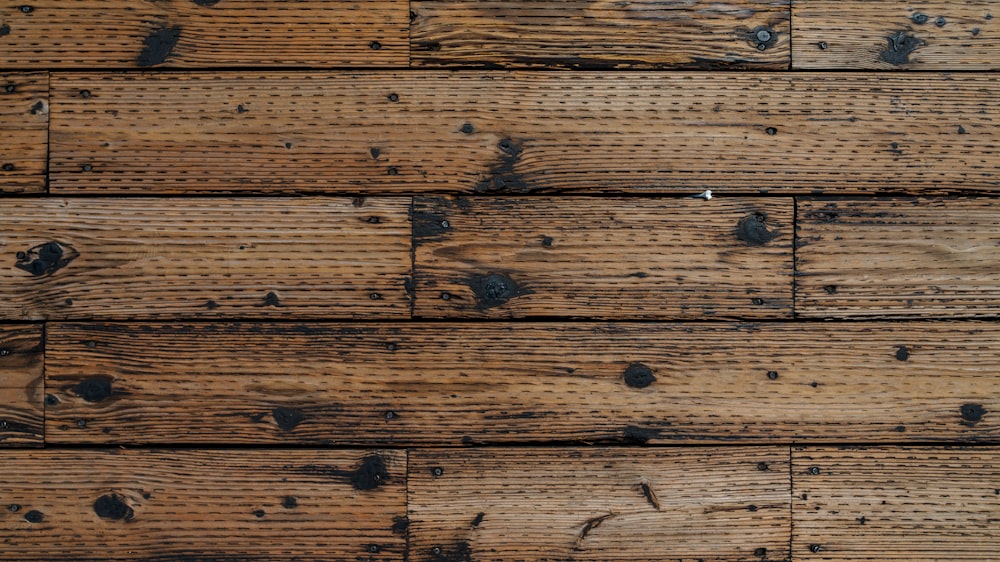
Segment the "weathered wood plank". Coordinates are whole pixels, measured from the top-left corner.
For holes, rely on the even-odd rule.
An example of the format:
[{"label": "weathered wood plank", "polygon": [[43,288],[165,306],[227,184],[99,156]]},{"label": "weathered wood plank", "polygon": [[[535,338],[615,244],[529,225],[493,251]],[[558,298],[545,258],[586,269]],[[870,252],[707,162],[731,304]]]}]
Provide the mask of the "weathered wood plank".
[{"label": "weathered wood plank", "polygon": [[727,324],[439,323],[377,324],[49,324],[46,356],[47,442],[59,444],[159,443],[292,443],[385,446],[576,442],[798,442],[1000,441],[1000,381],[993,375],[1000,360],[1000,326],[975,322],[909,325],[894,323]]},{"label": "weathered wood plank", "polygon": [[0,146],[0,193],[44,193],[46,188],[47,133],[49,116],[48,75],[44,73],[0,74],[0,132],[5,137]]},{"label": "weathered wood plank", "polygon": [[649,200],[573,198],[467,198],[417,197],[413,208],[415,315],[425,317],[498,317],[561,316],[603,318],[685,318],[730,317],[771,318],[791,316],[791,294],[793,209],[789,199],[715,199],[708,202],[694,199]]},{"label": "weathered wood plank", "polygon": [[407,66],[409,51],[407,2],[398,0],[297,0],[293,2],[261,2],[257,0],[163,0],[132,2],[125,0],[31,0],[30,5],[9,1],[0,6],[0,67],[21,69],[94,68],[281,66],[335,67],[354,66]]},{"label": "weathered wood plank", "polygon": [[0,274],[0,318],[9,319],[233,318],[293,318],[410,317],[410,300],[406,289],[411,269],[409,199],[354,200],[342,198],[281,199],[16,199],[0,200],[0,245],[8,259]]},{"label": "weathered wood plank", "polygon": [[794,7],[793,36],[794,40],[793,67],[800,69],[908,69],[931,70],[1000,70],[1000,20],[994,20],[994,16],[1000,16],[1000,3],[995,0],[974,0],[966,1],[932,0],[915,3],[899,0],[795,0]]},{"label": "weathered wood plank", "polygon": [[867,199],[863,200],[804,200],[799,202],[796,299],[796,314],[811,317],[984,317],[1000,315],[1000,202],[989,199]]},{"label": "weathered wood plank", "polygon": [[0,497],[6,508],[0,511],[0,555],[6,559],[87,560],[404,560],[405,539],[392,529],[406,514],[406,453],[389,451],[267,450],[246,451],[68,450],[49,449],[36,451],[9,451],[0,456]]},{"label": "weathered wood plank", "polygon": [[679,74],[527,72],[434,72],[412,73],[310,74],[240,73],[140,75],[62,74],[53,77],[51,185],[53,193],[78,193],[361,192],[661,192],[693,194],[708,189],[729,193],[874,193],[996,192],[999,188],[1000,146],[993,131],[1000,116],[1000,81],[989,75],[838,75],[835,81],[826,74],[765,75],[686,73]]},{"label": "weathered wood plank", "polygon": [[0,447],[19,446],[39,446],[43,444],[44,409],[43,402],[44,385],[43,374],[43,346],[42,329],[40,325],[0,325]]},{"label": "weathered wood plank", "polygon": [[434,561],[457,560],[693,560],[715,561],[787,559],[789,552],[790,515],[788,489],[789,457],[786,448],[667,449],[567,449],[419,450],[410,453],[409,474],[410,559]]},{"label": "weathered wood plank", "polygon": [[997,530],[1000,501],[1000,450],[993,448],[907,448],[854,449],[806,448],[793,450],[794,510],[793,556],[795,560],[869,560],[906,562],[920,560],[995,560],[1000,546],[1000,535]]},{"label": "weathered wood plank", "polygon": [[738,0],[722,3],[705,0],[677,3],[643,0],[632,2],[573,0],[415,0],[410,4],[415,16],[411,24],[411,63],[415,66],[474,65],[520,67],[619,68],[727,68],[788,69],[790,62],[790,0]]}]

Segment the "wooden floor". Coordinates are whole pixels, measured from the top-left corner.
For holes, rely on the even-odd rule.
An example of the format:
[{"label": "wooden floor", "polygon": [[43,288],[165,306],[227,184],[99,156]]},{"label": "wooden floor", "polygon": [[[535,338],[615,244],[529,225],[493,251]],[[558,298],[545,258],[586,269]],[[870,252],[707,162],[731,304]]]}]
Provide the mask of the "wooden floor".
[{"label": "wooden floor", "polygon": [[0,560],[377,561],[1000,561],[1000,73],[1000,0],[688,0],[0,0]]}]

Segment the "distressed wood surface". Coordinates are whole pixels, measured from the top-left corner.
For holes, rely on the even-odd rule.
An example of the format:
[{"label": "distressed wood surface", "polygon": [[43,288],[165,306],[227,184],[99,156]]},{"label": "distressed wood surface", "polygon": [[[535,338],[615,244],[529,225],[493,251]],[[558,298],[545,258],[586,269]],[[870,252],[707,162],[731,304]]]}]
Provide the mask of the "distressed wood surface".
[{"label": "distressed wood surface", "polygon": [[459,65],[522,67],[617,68],[788,69],[790,62],[790,0],[739,0],[719,3],[706,0],[672,3],[643,0],[632,2],[565,0],[415,0],[410,4],[415,17],[411,24],[411,64],[417,67]]},{"label": "distressed wood surface", "polygon": [[0,325],[0,447],[10,447],[39,446],[43,444],[44,430],[44,410],[43,401],[44,386],[43,373],[43,344],[42,327],[38,325]]},{"label": "distressed wood surface", "polygon": [[916,3],[900,0],[795,0],[794,5],[793,34],[795,46],[793,53],[793,67],[797,69],[880,69],[949,70],[1000,70],[1000,21],[993,16],[1000,16],[1000,3],[996,0],[977,0],[963,1],[933,0]]},{"label": "distressed wood surface", "polygon": [[355,200],[343,198],[281,199],[152,199],[47,199],[0,199],[0,251],[5,257],[0,273],[0,316],[4,319],[251,318],[295,318],[410,317],[410,301],[406,288],[411,267],[409,199]]},{"label": "distressed wood surface", "polygon": [[406,516],[406,458],[403,452],[376,451],[262,450],[254,451],[66,450],[50,449],[35,451],[9,451],[0,456],[0,497],[6,507],[0,511],[0,555],[6,559],[87,560],[404,560],[405,539],[393,531],[394,521]]},{"label": "distressed wood surface", "polygon": [[28,3],[6,0],[0,6],[0,67],[22,69],[80,69],[173,67],[177,68],[254,66],[361,67],[406,67],[409,53],[407,2],[398,0],[297,0],[293,2],[262,2],[258,0],[145,0],[137,3],[125,0],[32,0]]},{"label": "distressed wood surface", "polygon": [[694,560],[715,561],[750,560],[782,560],[788,557],[790,518],[788,487],[788,450],[782,447],[711,449],[567,449],[419,450],[410,453],[409,474],[410,560],[442,561],[447,560]]},{"label": "distressed wood surface", "polygon": [[793,449],[794,512],[793,555],[794,560],[870,560],[907,562],[921,560],[996,560],[1000,542],[997,526],[1000,513],[1000,450],[993,448],[906,448],[849,449],[805,448]]},{"label": "distressed wood surface", "polygon": [[43,73],[0,74],[0,131],[4,138],[0,145],[0,195],[7,193],[44,193],[46,188],[47,152],[49,117],[48,75]]},{"label": "distressed wood surface", "polygon": [[110,194],[257,192],[425,192],[488,193],[567,192],[697,193],[708,188],[721,193],[905,193],[997,192],[1000,156],[993,123],[1000,118],[1000,81],[985,74],[940,75],[858,74],[750,74],[675,73],[457,72],[426,71],[417,73],[363,73],[63,74],[54,75],[51,144],[51,192]]},{"label": "distressed wood surface", "polygon": [[807,317],[991,317],[1000,315],[1000,203],[991,199],[909,199],[803,200],[798,203],[798,241],[796,275],[796,313]]},{"label": "distressed wood surface", "polygon": [[415,315],[422,317],[506,317],[561,316],[601,318],[701,318],[724,317],[779,318],[791,315],[791,294],[793,209],[789,199],[674,199],[512,198],[466,198],[416,197],[413,207]]}]

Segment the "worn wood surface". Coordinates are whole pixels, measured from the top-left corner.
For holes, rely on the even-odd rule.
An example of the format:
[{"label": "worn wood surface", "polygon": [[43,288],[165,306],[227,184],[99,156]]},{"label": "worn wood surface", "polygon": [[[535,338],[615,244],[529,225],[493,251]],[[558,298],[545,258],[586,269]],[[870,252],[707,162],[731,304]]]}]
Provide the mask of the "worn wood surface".
[{"label": "worn wood surface", "polygon": [[696,68],[787,69],[790,62],[790,0],[740,0],[720,3],[706,0],[673,3],[642,0],[631,2],[576,0],[414,0],[410,5],[415,17],[411,24],[411,64],[417,67],[459,65],[522,67],[616,68]]},{"label": "worn wood surface", "polygon": [[89,560],[403,560],[406,540],[393,530],[394,518],[406,517],[406,458],[404,452],[376,451],[264,450],[252,451],[182,450],[52,450],[8,451],[0,456],[0,497],[6,507],[0,511],[0,554],[4,559]]},{"label": "worn wood surface", "polygon": [[1000,315],[1000,203],[990,199],[903,199],[803,200],[798,203],[798,241],[796,275],[796,313],[810,317],[991,317]]},{"label": "worn wood surface", "polygon": [[1000,82],[985,74],[940,75],[858,74],[793,74],[493,72],[423,72],[415,73],[239,73],[134,75],[64,74],[54,75],[51,144],[52,193],[73,193],[364,192],[450,192],[473,193],[576,192],[697,193],[708,188],[720,193],[876,193],[996,192],[1000,159],[993,122],[1000,117]]},{"label": "worn wood surface", "polygon": [[0,316],[4,319],[56,319],[195,318],[410,317],[410,301],[406,289],[411,265],[409,199],[353,200],[346,198],[282,199],[106,199],[46,199],[0,199],[0,249],[5,257],[0,273]]},{"label": "worn wood surface", "polygon": [[904,448],[846,449],[822,448],[793,449],[794,514],[793,558],[797,560],[876,560],[883,561],[958,560],[979,561],[996,560],[1000,542],[997,526],[1000,515],[1000,450],[993,448]]},{"label": "worn wood surface", "polygon": [[1000,16],[1000,3],[995,0],[979,0],[963,1],[934,0],[917,3],[899,0],[796,0],[794,4],[793,37],[795,48],[793,54],[793,69],[832,69],[1000,70],[1000,21],[993,16]]},{"label": "worn wood surface", "polygon": [[38,325],[0,325],[0,447],[39,446],[43,444],[44,430],[44,414],[43,397],[44,391],[43,368],[43,344],[42,327]]},{"label": "worn wood surface", "polygon": [[[7,0],[0,5],[0,24],[6,32],[0,35],[0,67],[23,69],[92,69],[170,67],[180,68],[257,66],[360,67],[405,67],[409,62],[407,2],[398,0],[297,0],[293,2],[262,2],[258,0],[147,0],[136,2],[124,0],[31,0],[28,4]],[[27,13],[21,8],[30,5]]]},{"label": "worn wood surface", "polygon": [[410,560],[693,560],[716,561],[747,560],[782,560],[788,557],[789,510],[788,449],[767,447],[748,449],[663,449],[653,450],[582,448],[567,449],[419,450],[410,453],[409,474]]},{"label": "worn wood surface", "polygon": [[49,122],[48,75],[43,73],[0,74],[0,131],[5,139],[0,144],[0,195],[7,193],[44,193],[46,186],[48,128]]},{"label": "worn wood surface", "polygon": [[604,318],[702,318],[725,317],[779,318],[791,315],[792,231],[793,211],[790,199],[679,199],[507,198],[467,198],[415,197],[413,210],[415,315],[423,317],[507,317],[562,316]]}]

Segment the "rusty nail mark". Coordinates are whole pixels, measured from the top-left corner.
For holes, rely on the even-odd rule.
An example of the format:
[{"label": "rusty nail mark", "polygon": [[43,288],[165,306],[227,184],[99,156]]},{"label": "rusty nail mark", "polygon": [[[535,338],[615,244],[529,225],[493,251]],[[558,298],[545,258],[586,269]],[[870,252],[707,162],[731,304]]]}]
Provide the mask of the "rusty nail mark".
[{"label": "rusty nail mark", "polygon": [[822,42],[817,43],[817,47],[821,50],[825,50],[828,48],[828,44],[824,41],[820,41]]},{"label": "rusty nail mark", "polygon": [[919,12],[915,12],[911,17],[911,21],[917,24],[922,24],[926,23],[929,19],[927,15]]},{"label": "rusty nail mark", "polygon": [[373,50],[380,50],[382,46],[380,42],[376,41],[373,41],[369,43],[369,47]]},{"label": "rusty nail mark", "polygon": [[767,377],[771,380],[776,380],[779,376],[777,371],[768,371],[767,373]]},{"label": "rusty nail mark", "polygon": [[388,97],[389,101],[394,102],[398,102],[399,98],[398,94],[394,93],[392,93],[388,95]]},{"label": "rusty nail mark", "polygon": [[91,92],[85,89],[80,91],[80,97],[84,98],[84,99],[92,97],[91,96]]}]

